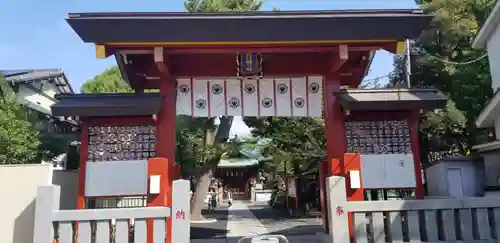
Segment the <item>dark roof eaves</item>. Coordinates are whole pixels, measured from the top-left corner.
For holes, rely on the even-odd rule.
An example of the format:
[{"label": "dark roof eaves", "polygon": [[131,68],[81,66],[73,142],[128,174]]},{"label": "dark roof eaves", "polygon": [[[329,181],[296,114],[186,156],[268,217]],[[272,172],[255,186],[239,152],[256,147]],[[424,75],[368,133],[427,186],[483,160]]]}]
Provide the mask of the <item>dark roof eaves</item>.
[{"label": "dark roof eaves", "polygon": [[[17,73],[16,70],[1,70],[0,72],[4,73],[6,72],[12,74],[4,76],[6,80],[12,84],[19,83],[30,83],[43,81],[60,77],[64,80],[64,85],[68,87],[70,93],[75,93],[65,74],[61,69],[53,68],[48,69],[26,69],[20,70]],[[31,73],[35,73],[38,72],[54,72],[54,73],[41,76],[37,77],[29,78],[29,76]],[[18,79],[14,78],[22,75],[26,75],[28,78],[21,78]],[[65,91],[58,87],[61,92]]]},{"label": "dark roof eaves", "polygon": [[185,18],[208,17],[208,18],[225,17],[231,16],[240,18],[243,17],[292,17],[318,17],[322,16],[327,17],[341,17],[345,15],[359,15],[359,17],[364,17],[367,15],[401,14],[417,16],[419,15],[428,16],[420,9],[360,9],[358,10],[319,10],[297,11],[282,11],[278,12],[268,11],[231,12],[203,13],[177,12],[97,12],[75,13],[69,13],[67,19],[90,18],[168,18],[176,18],[180,17]]},{"label": "dark roof eaves", "polygon": [[62,72],[62,75],[61,75],[65,83],[65,84],[69,89],[72,94],[74,94],[75,93],[64,72]]},{"label": "dark roof eaves", "polygon": [[6,80],[12,83],[28,83],[44,81],[50,79],[51,79],[62,76],[60,75],[62,74],[52,74],[54,75],[49,75],[41,77],[34,78],[22,79],[12,79],[6,78]]},{"label": "dark roof eaves", "polygon": [[147,93],[143,94],[129,93],[110,93],[106,94],[101,93],[97,94],[85,94],[63,95],[56,95],[57,102],[51,106],[52,113],[57,116],[112,116],[135,115],[152,115],[157,113],[161,109],[163,97],[160,93]]},{"label": "dark roof eaves", "polygon": [[61,94],[55,95],[55,98],[59,100],[62,99],[69,99],[74,98],[83,99],[100,98],[104,99],[109,98],[120,98],[133,96],[138,97],[138,96],[143,97],[158,97],[163,95],[159,93],[144,93],[140,94],[136,93],[79,93],[81,94],[77,94],[65,95]]}]

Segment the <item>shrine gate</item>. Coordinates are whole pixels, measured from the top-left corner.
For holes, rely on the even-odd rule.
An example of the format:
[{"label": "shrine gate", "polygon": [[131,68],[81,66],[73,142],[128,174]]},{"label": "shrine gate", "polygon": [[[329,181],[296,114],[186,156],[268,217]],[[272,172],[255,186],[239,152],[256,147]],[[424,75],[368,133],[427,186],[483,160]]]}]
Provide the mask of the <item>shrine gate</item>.
[{"label": "shrine gate", "polygon": [[[84,42],[95,44],[97,58],[104,58],[114,55],[123,77],[135,92],[131,94],[81,94],[58,97],[59,102],[52,107],[53,115],[78,117],[81,122],[81,157],[78,208],[87,208],[89,200],[111,197],[139,196],[145,198],[147,206],[168,206],[172,204],[171,183],[176,176],[175,159],[175,115],[186,115],[194,117],[239,116],[323,117],[325,121],[327,144],[325,161],[321,164],[322,204],[326,208],[324,180],[327,176],[340,175],[348,178],[346,189],[349,200],[365,200],[365,190],[414,189],[417,198],[422,199],[424,194],[420,164],[418,141],[418,122],[421,109],[441,108],[446,100],[438,91],[430,89],[385,89],[357,90],[358,86],[367,73],[376,50],[381,50],[401,54],[405,52],[405,40],[418,38],[423,29],[429,25],[431,17],[418,10],[344,10],[336,11],[259,12],[243,13],[81,13],[69,14],[67,21]],[[143,92],[149,89],[159,89],[159,93]],[[324,217],[326,231],[328,219]]]}]

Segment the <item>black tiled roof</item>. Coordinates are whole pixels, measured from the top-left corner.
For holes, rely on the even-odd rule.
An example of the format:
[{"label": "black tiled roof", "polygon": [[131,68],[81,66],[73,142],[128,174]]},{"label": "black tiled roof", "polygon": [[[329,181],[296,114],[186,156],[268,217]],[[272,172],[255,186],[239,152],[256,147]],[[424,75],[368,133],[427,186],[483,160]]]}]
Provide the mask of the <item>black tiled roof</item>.
[{"label": "black tiled roof", "polygon": [[130,94],[117,94],[113,93],[105,94],[101,93],[99,94],[86,94],[64,95],[57,95],[56,97],[59,101],[55,104],[51,106],[52,114],[56,116],[63,116],[68,117],[72,116],[87,117],[98,117],[121,116],[133,116],[152,115],[157,113],[160,111],[162,104],[163,97],[160,93]]},{"label": "black tiled roof", "polygon": [[[59,69],[18,69],[16,70],[0,70],[0,74],[4,76],[7,81],[12,84],[19,83],[28,83],[49,80],[53,80],[59,89],[62,94],[73,94],[74,92],[65,75],[63,71]],[[59,80],[58,77],[62,77]]]},{"label": "black tiled roof", "polygon": [[447,99],[442,93],[435,89],[354,89],[346,89],[340,91],[340,104],[344,109],[353,110],[383,110],[400,111],[409,110],[432,109],[442,108],[445,107]]},{"label": "black tiled roof", "polygon": [[408,38],[415,39],[420,35],[423,29],[427,28],[432,20],[432,16],[424,14],[419,10],[342,10],[338,11],[303,11],[224,13],[71,13],[66,20],[84,42],[104,43],[157,42],[198,42],[241,42],[318,41],[385,40],[397,41]]}]

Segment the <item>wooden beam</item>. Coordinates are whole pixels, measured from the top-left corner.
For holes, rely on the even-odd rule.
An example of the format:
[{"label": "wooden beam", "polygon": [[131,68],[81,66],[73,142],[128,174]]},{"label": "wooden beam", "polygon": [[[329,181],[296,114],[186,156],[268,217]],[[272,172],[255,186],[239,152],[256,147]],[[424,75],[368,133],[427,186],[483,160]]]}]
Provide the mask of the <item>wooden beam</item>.
[{"label": "wooden beam", "polygon": [[170,74],[168,68],[165,63],[165,59],[164,48],[162,47],[154,47],[154,51],[153,53],[154,57],[154,61],[158,70],[162,76],[170,76]]},{"label": "wooden beam", "polygon": [[166,53],[170,54],[181,55],[204,54],[224,54],[247,53],[265,53],[269,54],[290,53],[309,53],[313,52],[317,53],[324,52],[330,52],[334,51],[334,47],[279,47],[275,48],[267,47],[256,47],[252,48],[211,48],[203,49],[205,48],[185,49],[175,49],[167,50]]},{"label": "wooden beam", "polygon": [[[197,47],[182,47],[170,48],[164,47],[164,53],[167,55],[185,55],[208,54],[224,54],[247,53],[265,53],[270,54],[277,53],[312,53],[324,52],[326,53],[335,51],[339,47],[336,45],[325,45],[307,46],[303,45],[299,46],[272,46],[268,45],[264,46],[257,46],[239,46],[235,47],[221,46]],[[117,53],[124,54],[145,55],[154,53],[154,51],[150,49],[135,48],[129,47],[115,47],[114,49]],[[370,45],[349,45],[349,51],[354,52],[376,51],[382,49],[388,45],[374,44]]]},{"label": "wooden beam", "polygon": [[153,50],[149,49],[125,49],[123,50],[118,50],[117,53],[122,54],[139,54],[153,54],[154,52]]},{"label": "wooden beam", "polygon": [[406,51],[406,41],[398,41],[396,45],[396,54],[399,55],[403,55],[401,56],[405,55]]},{"label": "wooden beam", "polygon": [[[312,47],[261,47],[239,48],[191,48],[169,49],[164,52],[168,54],[182,55],[205,54],[224,54],[247,53],[266,53],[270,54],[289,53],[308,53],[315,52],[313,53],[330,52],[335,51],[335,47],[329,46],[316,46]],[[378,46],[357,46],[355,47],[349,47],[349,51],[371,51],[378,50],[381,48]],[[343,46],[348,46],[346,45],[340,45]]]},{"label": "wooden beam", "polygon": [[163,47],[154,47],[153,56],[154,54],[154,59],[155,63],[163,63],[164,59],[164,56]]},{"label": "wooden beam", "polygon": [[107,50],[105,45],[97,44],[95,44],[96,56],[96,58],[100,59],[104,59],[111,55],[110,54]]},{"label": "wooden beam", "polygon": [[333,54],[332,63],[330,70],[329,69],[328,73],[331,74],[338,72],[341,67],[349,60],[349,47],[346,45],[339,45],[338,48],[338,52],[337,52]]},{"label": "wooden beam", "polygon": [[348,60],[349,55],[348,54],[349,49],[347,45],[339,45],[338,50],[339,48],[339,55],[340,59],[345,61]]}]

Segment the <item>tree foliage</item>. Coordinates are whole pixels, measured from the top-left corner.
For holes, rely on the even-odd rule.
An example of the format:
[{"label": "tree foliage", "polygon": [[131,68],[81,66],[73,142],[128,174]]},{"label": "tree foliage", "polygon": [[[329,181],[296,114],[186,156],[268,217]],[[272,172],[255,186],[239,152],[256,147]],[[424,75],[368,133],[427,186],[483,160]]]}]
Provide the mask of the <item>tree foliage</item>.
[{"label": "tree foliage", "polygon": [[[429,111],[423,116],[421,130],[421,150],[432,153],[445,151],[456,154],[466,154],[473,145],[489,140],[489,131],[476,129],[474,122],[479,113],[492,95],[491,84],[487,58],[480,58],[485,55],[486,51],[472,49],[471,44],[492,7],[493,1],[483,0],[424,0],[419,1],[426,12],[434,14],[431,28],[425,31],[413,45],[411,59],[411,87],[430,87],[440,89],[449,99],[446,108],[438,111]],[[405,63],[403,57],[395,57],[395,72],[391,75],[390,86],[405,86]],[[427,153],[422,159],[426,162],[432,162]]]},{"label": "tree foliage", "polygon": [[3,77],[0,74],[0,87],[1,91],[0,102],[0,164],[21,164],[34,163],[38,161],[40,140],[39,142],[38,135],[31,122],[26,119],[26,110],[16,102],[15,95],[10,88]]},{"label": "tree foliage", "polygon": [[[5,151],[14,149],[21,152],[15,152],[21,154],[27,154],[25,158],[17,159],[12,159],[14,155],[4,151],[0,157],[10,157],[12,161],[4,163],[35,163],[41,160],[45,161],[49,161],[55,157],[68,151],[68,146],[70,142],[77,140],[75,134],[69,133],[65,134],[52,132],[47,128],[58,123],[56,120],[40,119],[40,113],[23,106],[17,102],[17,98],[15,93],[10,85],[0,76],[0,96],[2,100],[2,118],[5,126],[9,131],[3,130],[4,134],[10,134],[15,131],[19,142],[16,145],[12,144],[12,148],[4,148],[0,150]],[[8,123],[9,119],[18,119],[17,122],[10,120],[13,123]],[[19,138],[26,135],[26,139]],[[15,124],[15,127],[8,124]],[[43,116],[48,117],[44,113]],[[28,147],[22,147],[26,145]]]},{"label": "tree foliage", "polygon": [[269,156],[273,158],[272,163],[265,163],[266,171],[276,171],[283,174],[292,175],[296,176],[315,168],[319,162],[323,160],[325,151],[325,142],[324,123],[322,119],[289,117],[291,118],[268,117],[266,118],[245,118],[245,122],[249,127],[253,128],[252,135],[271,140],[268,146],[264,151],[264,156]]},{"label": "tree foliage", "polygon": [[183,173],[185,175],[192,176],[198,174],[200,168],[203,163],[203,158],[206,152],[206,142],[207,130],[214,130],[216,127],[205,118],[194,118],[186,116],[177,116],[176,123],[176,162],[182,165]]},{"label": "tree foliage", "polygon": [[235,12],[256,11],[260,10],[263,4],[263,2],[259,0],[187,0],[184,2],[185,10],[188,12]]},{"label": "tree foliage", "polygon": [[[71,148],[70,144],[79,141],[79,137],[78,134],[70,132],[67,133],[55,132],[47,129],[47,126],[57,126],[64,125],[55,120],[48,121],[44,120],[37,122],[41,123],[45,123],[42,129],[38,129],[39,139],[41,143],[39,147],[41,155],[43,160],[48,161],[52,160],[58,156],[64,154],[68,155]],[[74,160],[73,163],[77,164],[78,158],[75,162]],[[71,160],[66,159],[67,163]]]},{"label": "tree foliage", "polygon": [[121,75],[121,73],[118,67],[114,66],[105,70],[104,72],[96,76],[82,85],[81,90],[82,93],[128,93],[133,92],[129,86],[124,80]]}]

